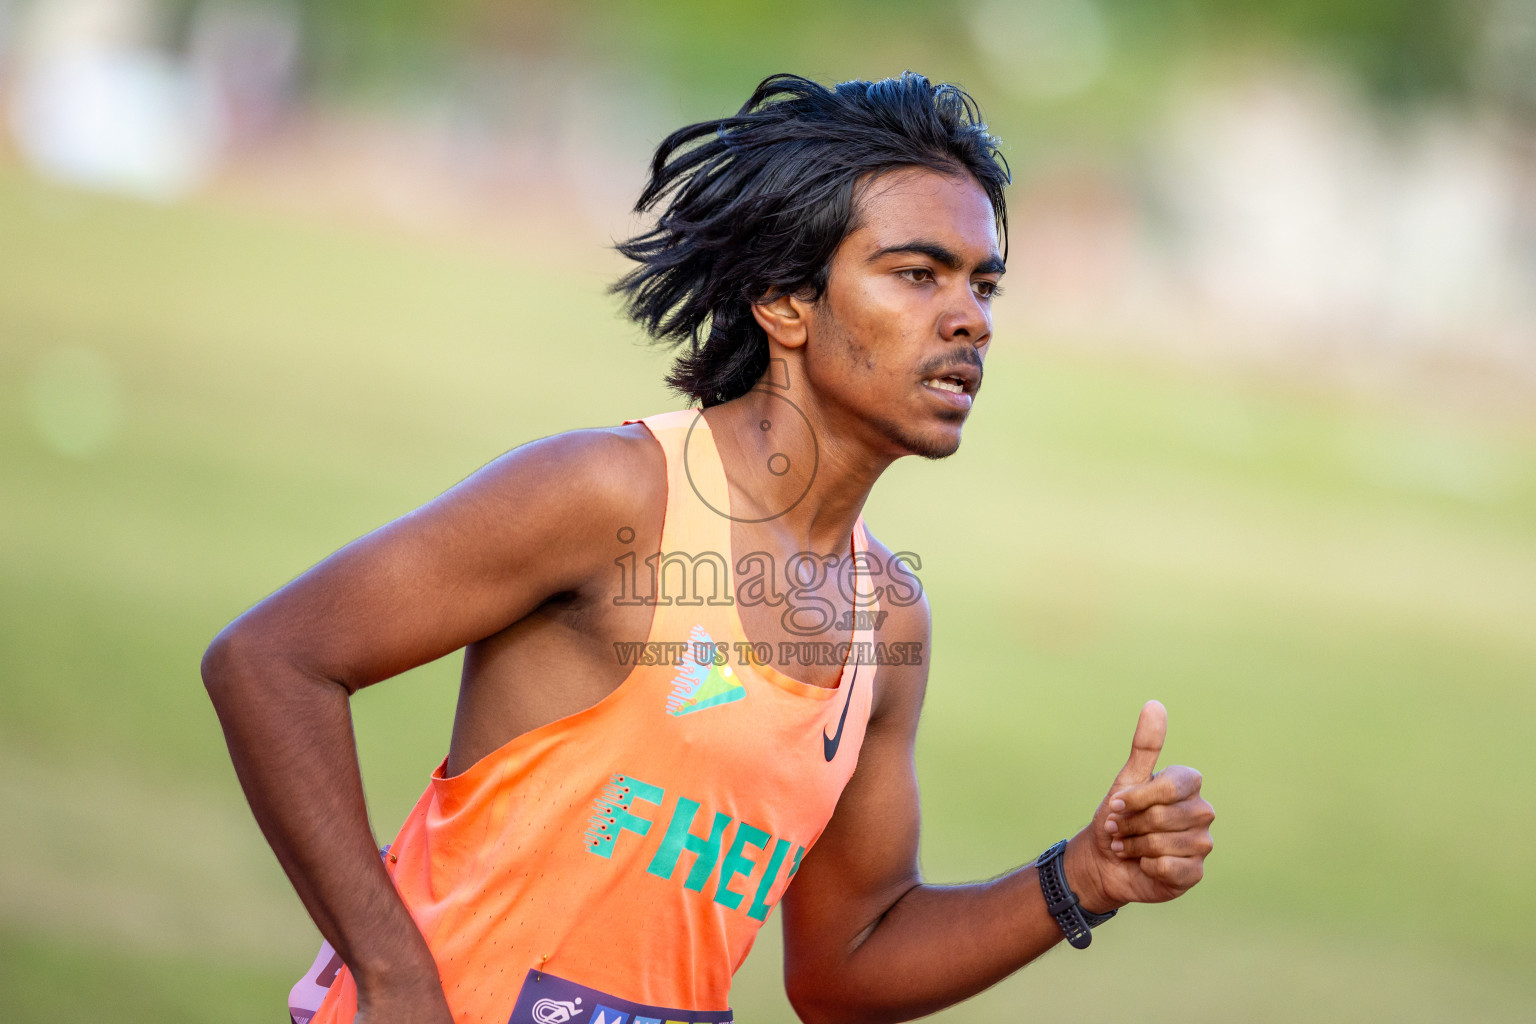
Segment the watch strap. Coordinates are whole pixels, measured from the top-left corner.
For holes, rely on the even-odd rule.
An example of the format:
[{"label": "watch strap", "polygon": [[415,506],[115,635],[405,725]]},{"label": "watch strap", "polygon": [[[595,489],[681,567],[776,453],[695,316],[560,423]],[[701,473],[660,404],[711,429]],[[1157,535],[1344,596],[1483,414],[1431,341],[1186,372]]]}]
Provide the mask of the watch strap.
[{"label": "watch strap", "polygon": [[1064,855],[1068,840],[1061,840],[1043,853],[1035,862],[1042,892],[1049,912],[1073,947],[1079,949],[1087,948],[1091,942],[1091,929],[1106,922],[1116,914],[1115,909],[1103,914],[1090,912],[1081,907],[1078,898],[1067,883],[1064,866]]}]

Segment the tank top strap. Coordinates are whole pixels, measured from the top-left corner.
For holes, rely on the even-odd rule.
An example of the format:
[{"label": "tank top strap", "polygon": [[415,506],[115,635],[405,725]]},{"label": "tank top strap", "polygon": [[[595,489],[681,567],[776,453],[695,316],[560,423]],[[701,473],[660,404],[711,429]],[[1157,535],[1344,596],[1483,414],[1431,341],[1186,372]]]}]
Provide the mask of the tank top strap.
[{"label": "tank top strap", "polygon": [[661,445],[665,454],[667,477],[667,498],[661,542],[661,552],[686,552],[694,558],[718,555],[728,563],[731,547],[728,485],[721,459],[708,426],[698,409],[690,408],[645,417],[641,420]]},{"label": "tank top strap", "polygon": [[667,496],[659,551],[648,557],[656,606],[650,637],[652,641],[728,644],[739,639],[734,606],[735,581],[731,561],[731,524],[726,476],[707,423],[698,409],[692,408],[648,416],[635,422],[642,422],[662,447],[666,461]]},{"label": "tank top strap", "polygon": [[[855,566],[854,573],[854,585],[858,600],[856,606],[868,614],[862,617],[867,621],[873,621],[880,610],[879,589],[872,585],[871,575],[879,570],[869,564],[876,556],[870,554],[870,539],[866,522],[862,513],[856,519],[852,533],[852,543]],[[855,637],[859,640],[873,641],[873,630],[862,626],[859,632],[865,634]],[[861,579],[866,589],[858,589]]]}]

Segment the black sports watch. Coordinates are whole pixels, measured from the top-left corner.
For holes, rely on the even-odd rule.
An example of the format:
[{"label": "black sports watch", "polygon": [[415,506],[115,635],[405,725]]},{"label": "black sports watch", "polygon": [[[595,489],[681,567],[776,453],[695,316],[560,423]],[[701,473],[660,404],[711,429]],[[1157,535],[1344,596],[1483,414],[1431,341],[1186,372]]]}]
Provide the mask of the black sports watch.
[{"label": "black sports watch", "polygon": [[1091,929],[1104,923],[1117,914],[1116,909],[1104,914],[1089,913],[1080,904],[1078,898],[1067,883],[1063,860],[1068,840],[1061,840],[1038,857],[1036,865],[1042,892],[1049,911],[1073,948],[1085,949],[1091,944]]}]

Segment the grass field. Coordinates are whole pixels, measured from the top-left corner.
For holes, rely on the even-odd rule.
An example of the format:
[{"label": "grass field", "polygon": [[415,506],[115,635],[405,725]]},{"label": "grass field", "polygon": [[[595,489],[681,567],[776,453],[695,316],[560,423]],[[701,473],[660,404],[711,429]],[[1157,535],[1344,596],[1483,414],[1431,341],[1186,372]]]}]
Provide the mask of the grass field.
[{"label": "grass field", "polygon": [[[1063,950],[941,1019],[982,1022],[1039,1019],[1174,1021],[1531,1020],[1536,909],[1530,751],[1536,728],[1536,433],[1069,353],[1006,331],[1006,315],[963,451],[947,462],[898,464],[865,511],[884,541],[919,553],[936,620],[934,668],[919,754],[925,801],[924,866],[933,880],[962,880],[1004,871],[1079,828],[1123,758],[1140,702],[1158,696],[1170,710],[1169,759],[1201,767],[1219,816],[1206,883],[1175,906],[1126,910],[1085,953]],[[0,169],[0,1000],[1,1020],[273,1021],[318,940],[245,809],[196,671],[206,640],[242,608],[342,543],[425,500],[505,449],[537,436],[675,407],[657,383],[665,362],[616,317],[601,274],[208,207],[161,209],[63,193]],[[360,695],[355,718],[377,833],[391,835],[446,747],[458,665],[450,658]],[[735,1002],[743,1022],[786,1022],[772,924],[739,978]],[[92,457],[72,458],[48,443],[93,394],[121,411],[100,418]],[[38,381],[83,361],[95,375],[77,398]]]}]

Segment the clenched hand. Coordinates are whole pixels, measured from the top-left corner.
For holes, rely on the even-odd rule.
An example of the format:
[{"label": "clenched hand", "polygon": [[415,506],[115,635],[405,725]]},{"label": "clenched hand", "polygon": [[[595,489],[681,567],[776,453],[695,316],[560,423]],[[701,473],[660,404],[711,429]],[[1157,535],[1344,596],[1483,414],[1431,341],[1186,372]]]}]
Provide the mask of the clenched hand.
[{"label": "clenched hand", "polygon": [[1147,701],[1140,713],[1129,756],[1094,815],[1091,824],[1070,841],[1064,862],[1069,881],[1085,910],[1102,913],[1132,902],[1156,903],[1175,899],[1201,880],[1205,858],[1213,848],[1209,828],[1215,816],[1211,805],[1200,796],[1202,777],[1197,770],[1178,764],[1153,773],[1166,736],[1167,714],[1162,703]]}]

